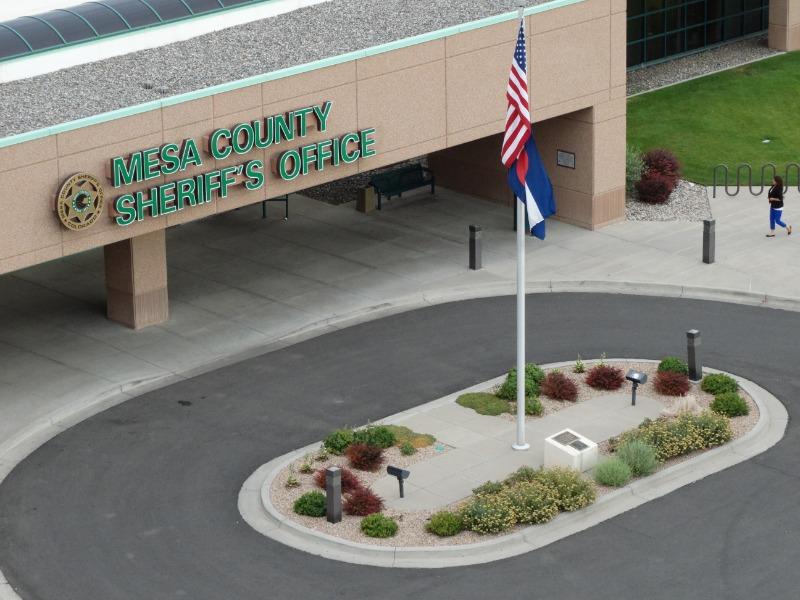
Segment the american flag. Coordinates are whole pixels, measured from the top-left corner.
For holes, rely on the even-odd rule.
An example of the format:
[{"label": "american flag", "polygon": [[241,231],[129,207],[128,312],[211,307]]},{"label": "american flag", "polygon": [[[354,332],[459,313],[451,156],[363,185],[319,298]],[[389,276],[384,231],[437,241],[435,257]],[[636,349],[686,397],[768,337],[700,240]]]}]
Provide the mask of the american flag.
[{"label": "american flag", "polygon": [[505,135],[502,148],[502,164],[509,169],[522,151],[531,135],[531,123],[527,82],[525,34],[524,19],[521,19],[520,26],[506,94],[508,101]]}]

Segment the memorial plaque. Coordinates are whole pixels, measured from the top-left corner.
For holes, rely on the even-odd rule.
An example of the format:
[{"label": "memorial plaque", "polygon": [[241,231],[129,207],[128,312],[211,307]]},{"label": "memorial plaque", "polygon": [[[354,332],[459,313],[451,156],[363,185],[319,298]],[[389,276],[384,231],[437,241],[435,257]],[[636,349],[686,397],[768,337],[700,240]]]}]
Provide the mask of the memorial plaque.
[{"label": "memorial plaque", "polygon": [[565,168],[575,169],[576,167],[575,153],[565,151],[561,150],[557,150],[557,165]]},{"label": "memorial plaque", "polygon": [[566,431],[558,435],[552,439],[560,444],[567,446],[570,445],[574,442],[579,440],[578,436],[577,436],[570,432]]}]

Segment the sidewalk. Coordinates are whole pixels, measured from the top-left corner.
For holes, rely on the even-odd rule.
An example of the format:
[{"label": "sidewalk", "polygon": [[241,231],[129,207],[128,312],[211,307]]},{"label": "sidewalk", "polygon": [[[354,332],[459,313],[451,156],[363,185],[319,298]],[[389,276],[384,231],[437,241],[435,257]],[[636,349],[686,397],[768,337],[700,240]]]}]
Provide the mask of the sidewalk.
[{"label": "sidewalk", "polygon": [[[382,212],[364,216],[348,205],[332,206],[299,196],[292,197],[290,220],[262,219],[257,205],[168,230],[170,320],[166,324],[137,332],[105,320],[103,252],[91,251],[0,277],[0,459],[26,428],[50,426],[62,416],[96,404],[101,398],[117,400],[250,354],[287,339],[334,329],[341,323],[441,300],[513,292],[515,272],[515,236],[511,229],[511,209],[442,190],[433,198],[422,193],[390,201]],[[717,222],[717,264],[701,264],[702,223],[621,223],[594,232],[551,221],[546,242],[527,240],[527,275],[531,291],[565,289],[558,282],[600,282],[620,291],[658,293],[658,288],[621,285],[630,282],[698,286],[800,299],[800,266],[796,265],[798,235],[765,239],[767,211],[762,199],[720,197],[711,203]],[[483,226],[483,270],[467,270],[467,225]],[[786,218],[791,222],[797,198],[788,198]]]},{"label": "sidewalk", "polygon": [[515,437],[515,422],[498,417],[484,416],[454,403],[430,409],[396,423],[418,431],[432,434],[441,442],[453,448],[447,452],[415,465],[409,469],[411,474],[405,485],[405,498],[399,498],[397,478],[384,476],[372,485],[373,492],[384,498],[388,507],[409,510],[435,509],[446,506],[470,495],[472,489],[489,480],[502,480],[523,464],[537,469],[543,464],[544,440],[564,429],[569,428],[594,441],[606,440],[638,425],[646,418],[654,419],[660,415],[664,405],[645,396],[638,396],[636,406],[631,406],[628,393],[616,393],[596,397],[536,420],[528,420],[526,426],[526,439],[532,448],[524,453],[513,450],[510,443]]}]

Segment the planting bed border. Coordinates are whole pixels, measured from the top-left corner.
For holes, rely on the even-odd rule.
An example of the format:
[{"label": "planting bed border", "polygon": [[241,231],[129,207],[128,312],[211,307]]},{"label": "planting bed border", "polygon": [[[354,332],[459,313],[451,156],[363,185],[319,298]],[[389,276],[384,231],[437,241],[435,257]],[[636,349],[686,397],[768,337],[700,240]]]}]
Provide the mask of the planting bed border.
[{"label": "planting bed border", "polygon": [[[246,480],[239,493],[238,507],[245,521],[257,531],[274,540],[315,555],[351,563],[385,567],[416,568],[443,568],[490,562],[526,553],[572,535],[712,474],[756,456],[774,445],[784,436],[789,413],[775,396],[751,381],[729,373],[753,399],[759,410],[759,420],[751,430],[741,437],[721,446],[713,448],[603,495],[593,504],[576,512],[562,513],[548,523],[519,528],[506,535],[495,536],[482,542],[447,546],[413,547],[380,546],[349,541],[307,528],[285,517],[272,505],[270,491],[273,480],[288,464],[319,448],[319,442],[274,459],[258,469]],[[404,417],[434,406],[452,402],[461,394],[482,390],[504,379],[498,377],[380,421],[374,424],[391,424]],[[575,364],[571,361],[540,365],[544,368],[567,368]],[[608,362],[619,360],[654,363],[659,361],[624,358],[606,358]],[[704,366],[705,374],[723,372]]]}]

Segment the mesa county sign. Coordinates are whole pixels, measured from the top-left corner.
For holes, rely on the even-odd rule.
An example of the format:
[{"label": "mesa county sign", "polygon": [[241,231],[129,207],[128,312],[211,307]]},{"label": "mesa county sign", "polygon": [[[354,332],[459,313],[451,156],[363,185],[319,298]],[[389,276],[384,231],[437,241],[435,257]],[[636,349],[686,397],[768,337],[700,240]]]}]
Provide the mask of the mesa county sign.
[{"label": "mesa county sign", "polygon": [[[232,188],[242,183],[249,192],[261,189],[267,183],[263,160],[255,159],[153,186],[148,189],[119,195],[113,202],[115,223],[120,226],[128,226],[135,222],[166,215],[228,197]],[[315,105],[217,130],[202,140],[204,149],[216,161],[225,160],[234,155],[245,155],[256,149],[261,150],[302,139],[314,131],[326,132],[334,103],[327,101],[320,105]],[[375,129],[369,128],[286,150],[279,155],[274,166],[275,173],[283,180],[290,181],[308,174],[312,169],[321,172],[328,166],[335,167],[375,155]],[[196,140],[188,137],[181,144],[171,143],[111,159],[109,177],[114,188],[118,189],[183,172],[190,168],[204,166],[204,161]],[[87,194],[78,186],[64,184],[60,196],[69,195],[73,189],[76,194]],[[58,214],[65,227],[77,229],[73,223],[65,220],[65,215],[70,214],[66,209]],[[75,204],[72,198],[60,197],[59,202],[68,208]],[[68,180],[78,179],[96,181],[94,177],[79,173]],[[93,221],[80,224],[87,227],[96,220],[96,214]],[[84,205],[76,205],[75,212]]]}]

